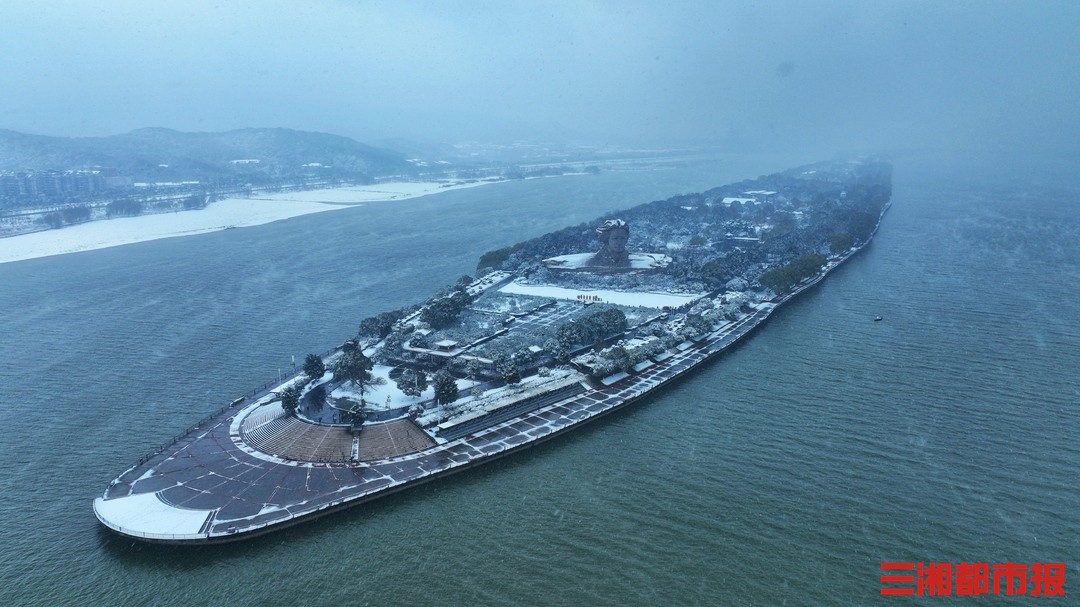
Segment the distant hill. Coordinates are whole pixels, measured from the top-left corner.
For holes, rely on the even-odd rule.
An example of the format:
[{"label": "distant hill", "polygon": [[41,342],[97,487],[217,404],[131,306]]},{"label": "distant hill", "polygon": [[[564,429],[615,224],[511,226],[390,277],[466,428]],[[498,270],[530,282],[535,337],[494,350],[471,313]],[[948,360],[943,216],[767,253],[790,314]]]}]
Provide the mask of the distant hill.
[{"label": "distant hill", "polygon": [[[414,170],[403,154],[387,149],[369,146],[343,136],[278,128],[254,128],[215,133],[186,133],[163,128],[142,128],[126,134],[103,137],[66,138],[35,135],[0,129],[0,171],[57,170],[108,167],[139,180],[198,179],[233,176],[258,172],[265,176],[286,178],[291,175],[311,172],[315,166],[330,176],[382,175],[407,173]],[[236,163],[252,159],[259,162]]]}]

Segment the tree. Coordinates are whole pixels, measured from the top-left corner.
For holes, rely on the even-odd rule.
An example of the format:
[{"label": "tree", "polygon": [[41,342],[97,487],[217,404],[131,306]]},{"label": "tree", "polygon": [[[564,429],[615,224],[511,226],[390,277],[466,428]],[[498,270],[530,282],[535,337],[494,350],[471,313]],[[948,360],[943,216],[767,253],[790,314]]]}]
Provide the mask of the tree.
[{"label": "tree", "polygon": [[802,280],[813,276],[818,273],[826,261],[825,256],[818,254],[808,254],[800,257],[786,266],[770,269],[761,276],[760,280],[761,284],[779,294],[785,293]]},{"label": "tree", "polygon": [[685,325],[691,332],[693,336],[701,335],[710,331],[713,329],[712,324],[699,313],[688,313],[685,321]]},{"label": "tree", "polygon": [[382,332],[382,324],[377,315],[372,317],[364,318],[359,325],[359,336],[378,337],[380,338],[385,336]]},{"label": "tree", "polygon": [[472,298],[465,291],[457,291],[450,295],[436,299],[428,304],[420,314],[420,320],[429,324],[432,328],[439,329],[449,326],[454,323],[462,310],[472,303]]},{"label": "tree", "polygon": [[381,363],[386,363],[392,358],[401,356],[402,352],[402,347],[405,342],[405,335],[397,331],[393,331],[385,337],[383,344],[374,354],[375,359]]},{"label": "tree", "polygon": [[406,369],[397,380],[396,385],[405,395],[416,397],[421,395],[428,387],[428,376],[421,370]]},{"label": "tree", "polygon": [[557,360],[561,361],[565,360],[568,355],[567,349],[563,345],[562,343],[552,337],[544,343],[544,348],[550,356]]},{"label": "tree", "polygon": [[182,200],[182,205],[185,210],[198,210],[206,207],[207,196],[203,194],[193,194]]},{"label": "tree", "polygon": [[361,403],[357,403],[350,408],[346,415],[354,429],[358,429],[362,425],[364,420],[366,417],[366,412],[365,408]]},{"label": "tree", "polygon": [[303,370],[311,382],[319,379],[325,374],[326,370],[324,362],[317,354],[311,353],[305,359]]},{"label": "tree", "polygon": [[384,312],[362,320],[359,327],[359,335],[364,336],[375,337],[380,339],[386,337],[392,330],[395,323],[406,315],[401,309],[389,312]]},{"label": "tree", "polygon": [[483,365],[477,358],[472,358],[466,363],[465,370],[467,377],[474,382],[479,381],[479,377],[483,370]]},{"label": "tree", "polygon": [[520,375],[517,366],[510,355],[506,353],[500,353],[495,356],[493,360],[493,364],[497,373],[507,384],[515,384],[521,381]]},{"label": "tree", "polygon": [[832,234],[829,238],[830,251],[835,254],[842,253],[850,249],[854,244],[853,239],[850,234],[841,232]]},{"label": "tree", "polygon": [[451,403],[457,400],[459,395],[456,381],[451,374],[442,368],[433,375],[433,383],[436,401],[440,404],[444,404]]},{"label": "tree", "polygon": [[61,212],[64,222],[70,224],[82,222],[89,220],[92,212],[90,207],[86,206],[79,206],[77,207],[69,207],[62,210]]},{"label": "tree", "polygon": [[563,351],[568,351],[574,345],[585,342],[584,332],[581,324],[572,319],[561,325],[556,331],[556,341],[561,347]]},{"label": "tree", "polygon": [[290,386],[282,391],[280,395],[281,401],[281,405],[286,414],[290,416],[295,415],[297,409],[300,401],[300,389],[294,386]]},{"label": "tree", "polygon": [[351,340],[342,346],[342,354],[334,368],[334,380],[350,382],[359,389],[362,403],[366,388],[383,384],[384,379],[372,376],[371,371],[373,365],[372,361],[364,354],[355,341]]},{"label": "tree", "polygon": [[62,216],[56,212],[46,214],[43,218],[43,220],[50,228],[55,229],[62,227],[63,223]]},{"label": "tree", "polygon": [[144,205],[143,201],[127,198],[111,201],[106,207],[106,212],[109,217],[118,216],[133,216],[141,214],[144,209]]},{"label": "tree", "polygon": [[628,372],[633,365],[629,352],[622,346],[615,346],[608,351],[605,356],[612,364],[615,368],[621,371]]},{"label": "tree", "polygon": [[792,270],[785,265],[784,267],[773,268],[763,273],[759,280],[762,285],[776,293],[783,293],[789,290],[796,281],[793,276]]},{"label": "tree", "polygon": [[576,320],[571,320],[559,327],[556,332],[556,340],[568,351],[573,344],[591,344],[617,333],[625,332],[627,324],[624,312],[617,308],[608,308]]}]

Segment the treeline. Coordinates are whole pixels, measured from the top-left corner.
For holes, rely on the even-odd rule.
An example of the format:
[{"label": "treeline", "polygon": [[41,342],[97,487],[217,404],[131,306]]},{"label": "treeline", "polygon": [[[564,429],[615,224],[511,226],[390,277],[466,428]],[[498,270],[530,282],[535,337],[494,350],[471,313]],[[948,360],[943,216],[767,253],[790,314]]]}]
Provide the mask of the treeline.
[{"label": "treeline", "polygon": [[128,198],[111,201],[106,207],[107,217],[130,216],[136,216],[142,214],[145,209],[144,201]]},{"label": "treeline", "polygon": [[762,274],[760,281],[763,286],[777,293],[785,293],[798,283],[817,274],[825,264],[826,256],[818,254],[808,254],[800,257],[793,262],[784,266],[771,269]]},{"label": "treeline", "polygon": [[461,312],[474,300],[465,290],[459,290],[450,295],[436,299],[427,305],[420,314],[420,320],[427,323],[434,329],[441,329],[454,324]]},{"label": "treeline", "polygon": [[375,316],[366,318],[362,320],[359,326],[359,335],[362,337],[372,337],[380,339],[385,338],[391,331],[395,323],[406,315],[407,311],[405,308],[381,313]]},{"label": "treeline", "polygon": [[627,321],[624,312],[617,308],[608,308],[589,315],[583,318],[567,322],[561,325],[556,332],[556,341],[567,350],[576,345],[592,344],[612,335],[626,331],[627,327]]},{"label": "treeline", "polygon": [[89,221],[93,210],[87,206],[78,206],[76,207],[69,207],[57,212],[52,212],[47,214],[42,217],[42,221],[51,228],[59,228],[65,225],[69,225]]}]

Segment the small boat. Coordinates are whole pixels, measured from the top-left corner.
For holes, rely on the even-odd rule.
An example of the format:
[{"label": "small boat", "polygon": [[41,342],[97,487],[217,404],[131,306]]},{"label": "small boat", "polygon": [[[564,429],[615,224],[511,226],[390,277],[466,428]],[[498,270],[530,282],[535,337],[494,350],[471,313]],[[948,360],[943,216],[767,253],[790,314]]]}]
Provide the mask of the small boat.
[{"label": "small boat", "polygon": [[875,322],[883,320],[883,317],[879,315],[880,316],[876,316],[874,319]]}]

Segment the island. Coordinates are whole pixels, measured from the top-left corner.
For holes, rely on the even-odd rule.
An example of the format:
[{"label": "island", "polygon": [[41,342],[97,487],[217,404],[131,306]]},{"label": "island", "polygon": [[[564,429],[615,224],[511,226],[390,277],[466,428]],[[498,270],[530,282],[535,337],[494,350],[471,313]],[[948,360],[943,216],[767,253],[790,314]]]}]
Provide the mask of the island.
[{"label": "island", "polygon": [[332,351],[308,355],[300,371],[283,382],[270,382],[230,402],[119,474],[92,504],[100,524],[124,536],[149,542],[190,545],[236,541],[289,527],[518,452],[635,403],[720,354],[761,325],[777,308],[815,284],[870,243],[891,200],[891,166],[877,158],[827,162],[638,206],[481,255],[475,277],[465,276],[421,303],[362,319],[358,332]]}]

